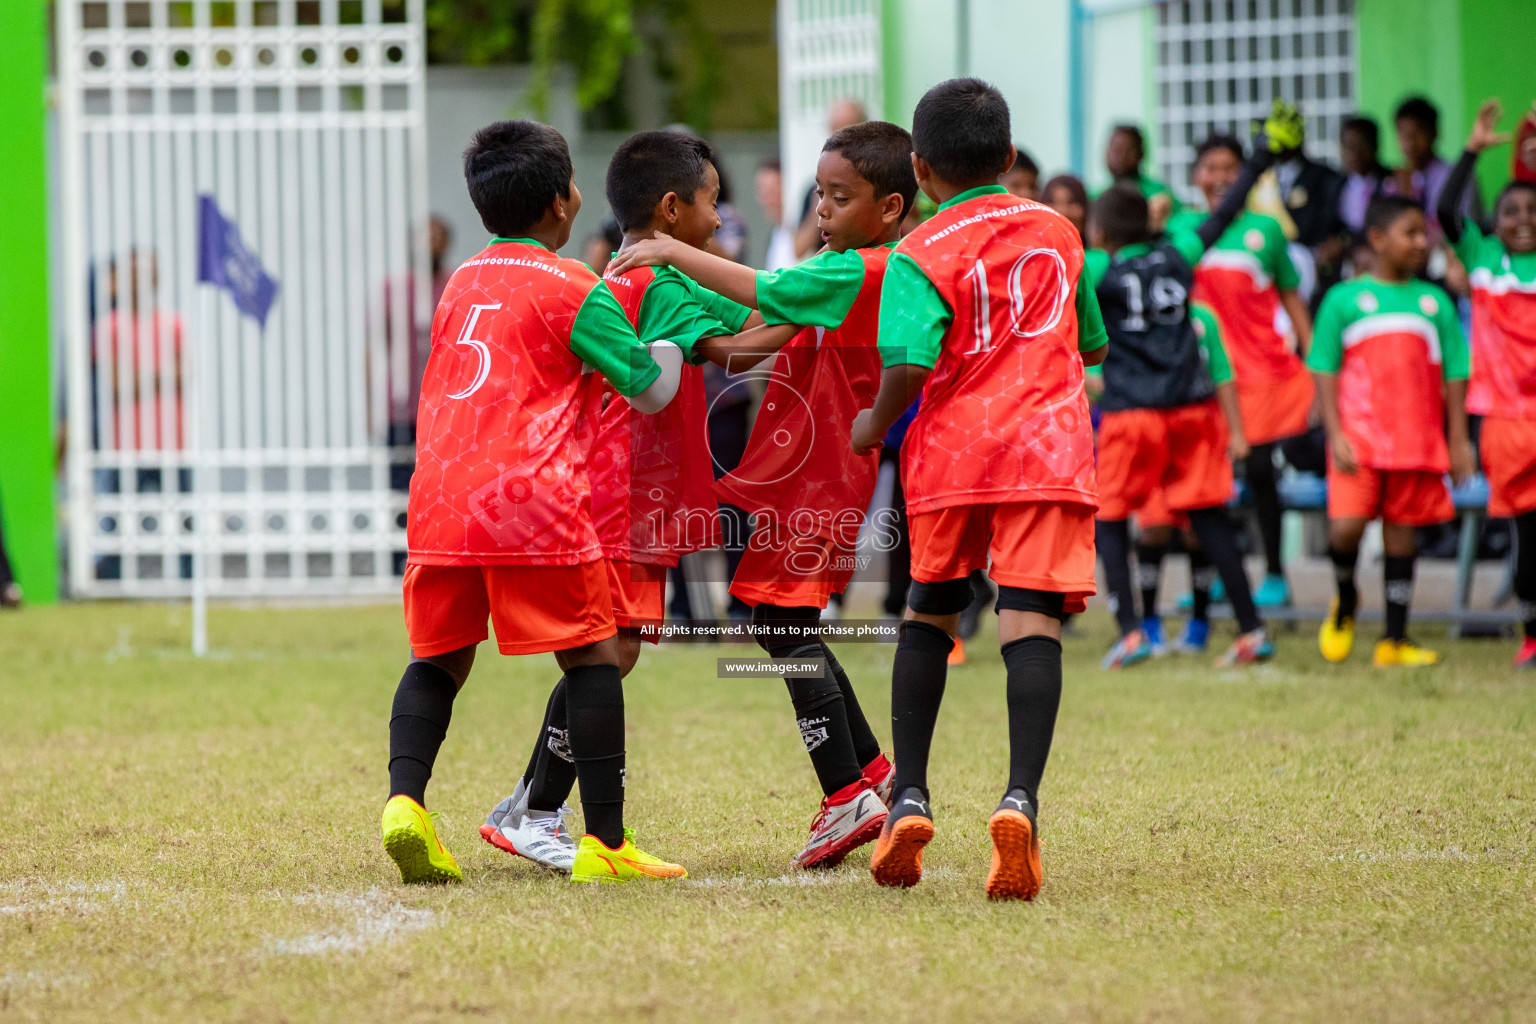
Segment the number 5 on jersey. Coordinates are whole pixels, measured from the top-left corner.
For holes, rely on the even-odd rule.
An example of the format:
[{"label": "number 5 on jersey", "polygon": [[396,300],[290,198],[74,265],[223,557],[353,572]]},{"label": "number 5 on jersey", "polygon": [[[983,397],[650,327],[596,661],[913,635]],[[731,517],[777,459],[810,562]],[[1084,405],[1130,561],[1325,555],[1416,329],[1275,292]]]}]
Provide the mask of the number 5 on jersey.
[{"label": "number 5 on jersey", "polygon": [[462,399],[470,397],[483,385],[488,377],[491,366],[490,354],[488,348],[484,342],[474,339],[473,335],[482,312],[486,310],[500,310],[501,303],[494,304],[476,304],[471,307],[471,312],[455,344],[471,346],[479,355],[477,372],[469,386],[458,392],[447,395],[448,399]]},{"label": "number 5 on jersey", "polygon": [[[1035,248],[1027,251],[1017,259],[1007,273],[1007,314],[1013,335],[1026,338],[1036,337],[1055,328],[1059,322],[1069,294],[1065,264],[1059,252],[1050,248]],[[992,347],[992,302],[986,274],[986,264],[978,258],[966,276],[971,279],[973,300],[973,346],[963,354],[971,355],[989,352]],[[1042,323],[1037,326],[1026,325],[1026,318],[1031,311],[1033,290],[1026,291],[1024,273],[1030,261],[1041,259],[1047,262],[1046,274],[1055,274],[1056,294]]]}]

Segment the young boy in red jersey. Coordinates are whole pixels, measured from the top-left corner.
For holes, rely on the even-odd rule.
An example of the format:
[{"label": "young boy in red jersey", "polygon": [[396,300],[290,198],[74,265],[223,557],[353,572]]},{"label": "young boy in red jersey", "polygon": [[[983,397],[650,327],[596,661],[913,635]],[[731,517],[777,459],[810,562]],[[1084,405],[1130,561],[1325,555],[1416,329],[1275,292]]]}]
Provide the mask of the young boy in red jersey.
[{"label": "young boy in red jersey", "polygon": [[[1266,561],[1266,576],[1254,595],[1257,606],[1289,605],[1290,595],[1281,560],[1280,543],[1281,512],[1274,459],[1276,443],[1306,431],[1313,398],[1313,383],[1301,360],[1311,339],[1311,318],[1298,290],[1299,277],[1289,255],[1287,239],[1278,221],[1266,215],[1243,209],[1195,265],[1193,298],[1210,306],[1220,321],[1233,370],[1249,448],[1245,469]],[[1229,136],[1215,135],[1199,145],[1191,178],[1213,212],[1239,177],[1244,160],[1241,142]],[[1168,229],[1197,230],[1209,214],[1187,210],[1171,220]]]},{"label": "young boy in red jersey", "polygon": [[[1121,186],[1105,192],[1095,203],[1089,230],[1096,246],[1109,254],[1108,264],[1096,261],[1090,274],[1111,343],[1103,366],[1104,390],[1100,398],[1098,547],[1122,635],[1101,663],[1108,669],[1125,667],[1153,654],[1151,644],[1136,613],[1129,563],[1129,517],[1153,503],[1185,516],[1228,589],[1241,634],[1220,661],[1230,666],[1268,658],[1274,649],[1254,606],[1232,525],[1224,507],[1233,490],[1228,431],[1239,410],[1221,405],[1236,395],[1220,392],[1206,363],[1189,306],[1196,262],[1239,212],[1253,183],[1273,159],[1266,137],[1216,210],[1194,230],[1177,226],[1154,238],[1146,199],[1138,192]],[[1142,562],[1145,568],[1162,556],[1160,550]]]},{"label": "young boy in red jersey", "polygon": [[800,731],[825,795],[807,844],[794,861],[804,868],[836,866],[854,848],[873,840],[885,820],[894,774],[862,712],[847,676],[824,642],[811,635],[831,595],[845,589],[853,575],[857,536],[876,483],[878,455],[854,455],[847,442],[853,417],[874,399],[882,370],[876,346],[880,292],[885,266],[917,189],[911,166],[911,138],[905,130],[887,122],[864,122],[838,131],[825,142],[817,170],[817,215],[825,249],[803,263],[771,273],[755,271],[666,239],[639,243],[619,257],[620,266],[671,264],[717,292],[759,309],[767,322],[806,325],[775,363],[742,463],[715,484],[716,496],[753,512],[755,527],[729,591],[752,606],[757,642],[776,659],[822,659],[827,669],[823,674],[786,678]]},{"label": "young boy in red jersey", "polygon": [[1449,521],[1455,512],[1443,477],[1449,470],[1459,482],[1475,471],[1466,415],[1469,351],[1452,303],[1444,290],[1418,279],[1430,256],[1424,212],[1415,200],[1385,195],[1370,202],[1366,216],[1367,237],[1375,258],[1371,274],[1336,285],[1323,300],[1307,364],[1316,378],[1329,445],[1328,498],[1330,556],[1336,569],[1337,595],[1318,635],[1324,659],[1343,662],[1353,648],[1356,602],[1355,569],[1361,535],[1371,518],[1383,519],[1386,630],[1373,655],[1376,667],[1435,664],[1439,656],[1408,641],[1407,624],[1413,585],[1417,528]]},{"label": "young boy in red jersey", "polygon": [[874,405],[854,419],[851,441],[854,451],[870,452],[920,391],[923,400],[904,441],[904,482],[910,521],[913,583],[894,661],[891,710],[897,775],[893,805],[872,857],[871,872],[881,886],[912,886],[921,879],[923,849],[934,834],[927,778],[929,753],[960,613],[973,599],[969,573],[990,563],[990,577],[999,584],[998,627],[1007,676],[1011,764],[1006,793],[988,825],[995,851],[985,891],[992,898],[1033,898],[1042,880],[1036,828],[1037,789],[1047,758],[1061,692],[1061,619],[1094,592],[1093,512],[1096,505],[1093,438],[1084,386],[1084,361],[1100,362],[1106,340],[1091,289],[1079,286],[1084,256],[1077,230],[1050,207],[1007,194],[995,181],[1014,161],[1007,103],[995,88],[974,78],[945,81],[926,92],[913,114],[913,167],[920,188],[940,205],[938,212],[901,241],[888,263],[880,304],[879,349],[885,368]]},{"label": "young boy in red jersey", "polygon": [[[592,482],[592,515],[605,560],[615,622],[621,675],[630,672],[639,657],[642,629],[661,624],[666,575],[684,553],[717,545],[720,535],[707,433],[707,407],[700,364],[706,357],[722,365],[773,353],[797,332],[788,326],[742,328],[762,321],[752,311],[702,288],[675,270],[628,269],[614,262],[604,278],[639,337],[648,342],[665,340],[681,348],[686,360],[677,398],[656,415],[637,414],[608,390],[596,393],[586,412],[595,431],[586,465]],[[708,143],[682,132],[658,131],[637,134],[621,144],[611,161],[606,182],[609,204],[625,235],[621,253],[641,239],[661,234],[690,249],[702,251],[718,227],[719,178]],[[562,805],[578,775],[566,743],[568,698],[563,681],[551,694],[540,736],[525,772],[512,793],[491,812],[480,833],[491,844],[557,871],[579,871],[578,851],[563,823]]]},{"label": "young boy in red jersey", "polygon": [[1490,99],[1480,109],[1464,152],[1442,190],[1438,205],[1441,227],[1469,272],[1472,289],[1472,368],[1467,400],[1468,412],[1483,416],[1479,452],[1490,485],[1489,516],[1513,518],[1518,541],[1514,591],[1521,604],[1524,638],[1514,662],[1516,668],[1536,669],[1536,182],[1513,180],[1497,195],[1493,235],[1484,235],[1476,223],[1462,220],[1463,196],[1481,151],[1509,141],[1509,135],[1498,133],[1499,101]]},{"label": "young boy in red jersey", "polygon": [[553,652],[565,674],[569,733],[588,828],[579,850],[602,862],[601,876],[613,880],[684,877],[684,869],[639,851],[623,825],[624,712],[616,631],[577,425],[598,373],[635,408],[655,413],[674,397],[681,360],[671,359],[667,373],[640,342],[607,287],[583,263],[558,257],[581,203],[566,142],[553,128],[527,121],[506,121],[479,131],[463,158],[468,189],[493,243],[454,272],[436,311],[418,418],[418,452],[408,505],[408,563],[402,587],[412,657],[395,694],[390,730],[390,795],[381,822],[384,847],[407,883],[461,881],[462,873],[441,843],[424,805],[426,787],[454,705],[491,619],[503,655]]}]

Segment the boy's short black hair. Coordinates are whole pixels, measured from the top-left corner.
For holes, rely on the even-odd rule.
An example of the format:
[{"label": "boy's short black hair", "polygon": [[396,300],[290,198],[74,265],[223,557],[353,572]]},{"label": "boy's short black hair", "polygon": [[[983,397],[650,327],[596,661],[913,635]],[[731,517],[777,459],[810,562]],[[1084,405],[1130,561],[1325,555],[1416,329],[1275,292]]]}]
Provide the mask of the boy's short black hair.
[{"label": "boy's short black hair", "polygon": [[1143,133],[1139,126],[1131,123],[1121,123],[1114,126],[1111,132],[1111,139],[1116,135],[1125,135],[1133,140],[1139,152],[1145,155],[1145,141]]},{"label": "boy's short black hair", "polygon": [[964,183],[994,179],[1008,169],[1011,144],[1010,116],[1006,100],[996,88],[978,78],[958,78],[942,82],[928,90],[914,110],[912,136],[914,152],[927,162],[937,176],[949,182]]},{"label": "boy's short black hair", "polygon": [[895,193],[902,197],[902,218],[912,207],[918,187],[911,163],[912,136],[898,125],[882,121],[866,121],[839,130],[828,138],[821,151],[825,153],[838,152],[852,165],[859,175],[872,184],[876,200]]},{"label": "boy's short black hair", "polygon": [[605,186],[609,205],[621,228],[626,231],[644,228],[652,219],[656,206],[667,193],[674,192],[685,202],[692,203],[697,192],[704,186],[707,166],[714,162],[714,152],[708,143],[695,136],[676,131],[661,130],[638,133],[621,144],[609,164]]},{"label": "boy's short black hair", "polygon": [[1235,137],[1223,134],[1214,134],[1209,136],[1199,144],[1196,150],[1194,164],[1198,165],[1208,153],[1217,150],[1228,150],[1241,163],[1245,158],[1242,143]]},{"label": "boy's short black hair", "polygon": [[572,162],[566,141],[556,129],[534,121],[508,120],[491,123],[476,133],[462,158],[468,192],[486,230],[498,237],[514,237],[525,233],[539,222],[556,198],[569,199],[573,174]]},{"label": "boy's short black hair", "polygon": [[1432,136],[1438,136],[1439,111],[1429,100],[1422,96],[1411,96],[1398,106],[1394,114],[1394,123],[1407,119],[1416,123]]},{"label": "boy's short black hair", "polygon": [[1015,143],[1016,156],[1013,164],[1006,173],[1026,173],[1039,175],[1039,168],[1036,162],[1024,148],[1019,146]]},{"label": "boy's short black hair", "polygon": [[1506,197],[1518,191],[1528,191],[1536,195],[1536,182],[1519,179],[1512,179],[1498,192],[1493,207],[1495,214]]},{"label": "boy's short black hair", "polygon": [[1150,241],[1151,236],[1149,203],[1137,188],[1127,185],[1118,185],[1108,189],[1094,202],[1091,215],[1093,224],[1102,234],[1107,245],[1116,248]]},{"label": "boy's short black hair", "polygon": [[1340,131],[1341,136],[1347,133],[1353,132],[1360,135],[1365,142],[1373,149],[1379,148],[1380,135],[1379,127],[1375,119],[1365,116],[1353,116],[1345,119],[1341,124]]},{"label": "boy's short black hair", "polygon": [[1404,214],[1416,210],[1423,212],[1424,208],[1422,204],[1412,198],[1396,195],[1379,195],[1370,201],[1365,214],[1364,225],[1367,231],[1372,230],[1387,231]]}]

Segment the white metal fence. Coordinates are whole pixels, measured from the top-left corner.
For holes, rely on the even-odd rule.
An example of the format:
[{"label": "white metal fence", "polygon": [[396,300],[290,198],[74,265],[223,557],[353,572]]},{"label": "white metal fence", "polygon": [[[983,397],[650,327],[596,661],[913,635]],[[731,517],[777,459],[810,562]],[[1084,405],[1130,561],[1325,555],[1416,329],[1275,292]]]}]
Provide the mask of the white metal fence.
[{"label": "white metal fence", "polygon": [[1267,111],[1274,97],[1296,101],[1306,117],[1309,155],[1337,164],[1339,123],[1356,110],[1356,62],[1354,0],[1171,0],[1156,5],[1156,79],[1157,137],[1154,147],[1159,173],[1186,201],[1196,198],[1188,177],[1197,144],[1216,131],[1246,138],[1248,120]]},{"label": "white metal fence", "polygon": [[[422,0],[103,0],[59,0],[57,11],[67,390],[69,581],[76,596],[165,596],[187,594],[197,545],[207,552],[208,588],[215,595],[381,593],[395,589],[403,566],[406,447],[414,390],[432,312],[426,245]],[[197,279],[198,194],[211,193],[280,286],[264,330]],[[196,529],[199,501],[208,510],[202,539]]]},{"label": "white metal fence", "polygon": [[816,163],[827,136],[827,118],[833,102],[846,96],[861,101],[871,119],[883,119],[881,0],[779,0],[780,144],[784,186],[784,217],[796,222],[801,212],[796,202],[814,181]]}]

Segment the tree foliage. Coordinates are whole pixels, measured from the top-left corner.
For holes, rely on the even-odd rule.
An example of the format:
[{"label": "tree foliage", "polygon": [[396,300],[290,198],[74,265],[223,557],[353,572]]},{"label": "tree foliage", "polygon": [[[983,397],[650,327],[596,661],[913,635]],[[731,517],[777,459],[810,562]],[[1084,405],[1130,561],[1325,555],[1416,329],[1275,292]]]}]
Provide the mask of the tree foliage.
[{"label": "tree foliage", "polygon": [[576,71],[576,101],[583,111],[608,103],[620,95],[626,59],[641,51],[649,53],[654,74],[671,87],[670,115],[702,129],[709,127],[713,102],[721,83],[719,46],[688,0],[426,0],[429,59],[434,62],[479,65],[527,61],[534,69],[526,101],[536,115],[547,116],[554,70],[564,63]]}]

